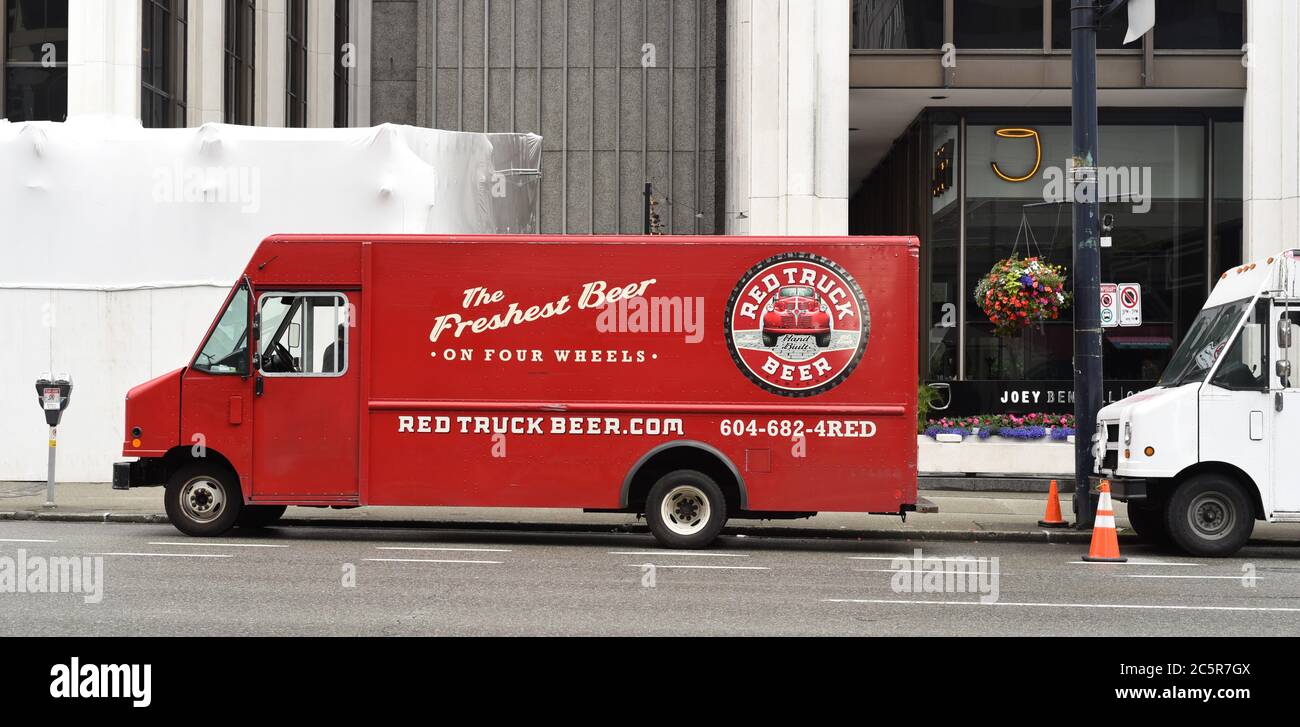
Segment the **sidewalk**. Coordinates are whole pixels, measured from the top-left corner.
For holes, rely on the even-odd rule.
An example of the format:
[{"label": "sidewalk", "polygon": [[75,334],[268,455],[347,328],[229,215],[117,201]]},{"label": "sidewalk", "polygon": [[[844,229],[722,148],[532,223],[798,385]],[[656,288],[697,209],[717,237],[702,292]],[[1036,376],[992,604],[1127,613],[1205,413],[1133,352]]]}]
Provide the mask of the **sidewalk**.
[{"label": "sidewalk", "polygon": [[[847,513],[824,513],[808,519],[767,521],[733,520],[725,530],[732,534],[860,539],[1050,542],[1088,542],[1090,534],[1069,529],[1045,530],[1036,526],[1044,511],[1044,495],[1024,492],[970,492],[922,490],[920,494],[938,507],[938,513],[910,513],[905,522],[894,516]],[[612,532],[645,532],[645,521],[627,514],[587,513],[571,509],[366,507],[347,510],[290,506],[280,523],[287,526],[310,525],[542,531]],[[0,520],[24,520],[167,523],[162,502],[162,487],[113,491],[108,483],[57,483],[54,508],[44,508],[45,486],[44,482],[0,482]],[[1258,523],[1252,540],[1300,546],[1300,525]],[[1121,539],[1131,539],[1123,503],[1116,503]],[[1062,511],[1070,520],[1071,500],[1062,496]]]}]

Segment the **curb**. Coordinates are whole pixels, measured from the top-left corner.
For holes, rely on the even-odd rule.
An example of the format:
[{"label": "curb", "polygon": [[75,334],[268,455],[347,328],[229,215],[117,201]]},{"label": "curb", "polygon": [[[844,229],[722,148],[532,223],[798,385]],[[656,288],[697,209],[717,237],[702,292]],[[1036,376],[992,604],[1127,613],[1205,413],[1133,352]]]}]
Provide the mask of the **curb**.
[{"label": "curb", "polygon": [[[917,530],[825,529],[770,526],[725,526],[721,534],[733,536],[839,540],[854,540],[994,542],[1020,542],[1088,544],[1092,533],[1070,530]],[[415,529],[428,530],[532,532],[545,533],[587,533],[644,534],[649,532],[647,526],[639,524],[526,523],[502,521],[379,521],[331,518],[283,518],[276,525],[286,527]],[[87,522],[154,524],[168,524],[167,515],[159,513],[65,513],[26,510],[0,512],[0,521]],[[1120,541],[1137,542],[1135,535],[1120,535]]]}]

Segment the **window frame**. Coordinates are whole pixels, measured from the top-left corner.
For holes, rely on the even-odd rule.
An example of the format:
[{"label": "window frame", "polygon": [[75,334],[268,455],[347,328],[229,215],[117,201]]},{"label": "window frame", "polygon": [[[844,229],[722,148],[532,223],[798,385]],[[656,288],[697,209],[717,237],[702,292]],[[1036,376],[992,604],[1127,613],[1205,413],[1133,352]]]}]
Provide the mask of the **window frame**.
[{"label": "window frame", "polygon": [[[187,126],[188,100],[188,0],[141,0],[141,123],[146,128],[183,128]],[[148,78],[144,57],[145,49],[150,42],[146,29],[150,28],[154,10],[161,11],[166,28],[162,34],[163,45],[161,49],[153,48],[151,57],[162,54],[162,64],[155,64],[162,74],[161,85],[156,83],[159,79]],[[163,101],[162,119],[155,119],[152,114],[154,98]]]},{"label": "window frame", "polygon": [[[308,31],[308,4],[306,0],[286,0],[285,11],[286,54],[285,77],[285,113],[284,124],[286,128],[306,128],[308,124]],[[296,77],[294,70],[295,56],[301,69],[301,78]],[[297,87],[301,80],[301,88]]]},{"label": "window frame", "polygon": [[[348,311],[352,310],[350,300],[344,291],[332,290],[268,290],[258,294],[254,317],[254,328],[258,334],[256,364],[256,375],[275,378],[339,378],[345,376],[350,369],[351,328]],[[335,372],[269,372],[264,369],[264,362],[266,358],[263,354],[261,339],[261,316],[267,299],[274,297],[292,297],[301,298],[334,297],[340,300],[343,316],[336,319],[335,326],[342,322],[344,332],[343,366]],[[286,315],[285,325],[292,324],[292,312]]]},{"label": "window frame", "polygon": [[333,73],[334,93],[333,124],[335,128],[350,128],[350,95],[351,69],[343,65],[343,47],[351,42],[351,15],[350,0],[335,0],[334,29],[334,56]]},{"label": "window frame", "polygon": [[256,109],[255,95],[256,87],[256,0],[225,0],[223,26],[222,73],[223,123],[254,126]]},{"label": "window frame", "polygon": [[[45,66],[39,61],[9,61],[8,32],[8,12],[9,0],[3,0],[0,4],[0,119],[11,119],[7,105],[8,95],[7,78],[10,69],[30,68],[47,70],[54,69],[64,69],[64,85],[66,94],[67,74],[68,64],[66,58],[60,59],[57,56],[53,66]],[[63,100],[63,117],[50,119],[28,119],[35,120],[67,121],[68,100],[66,95]],[[44,0],[44,7],[48,10],[49,4],[61,2],[66,6],[70,4],[70,0]],[[68,8],[63,15],[68,16],[72,10]],[[64,57],[68,54],[65,48]]]}]

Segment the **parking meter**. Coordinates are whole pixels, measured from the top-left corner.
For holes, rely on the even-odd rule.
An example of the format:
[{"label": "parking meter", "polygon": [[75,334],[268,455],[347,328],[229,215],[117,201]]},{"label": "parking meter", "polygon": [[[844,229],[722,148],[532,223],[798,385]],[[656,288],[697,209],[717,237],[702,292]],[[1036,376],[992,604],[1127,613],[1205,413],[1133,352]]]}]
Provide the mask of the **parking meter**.
[{"label": "parking meter", "polygon": [[69,406],[72,389],[72,381],[66,374],[56,379],[46,376],[38,379],[35,384],[38,402],[42,409],[49,427],[47,485],[47,496],[46,507],[54,507],[55,456],[57,444],[57,429],[63,413]]}]

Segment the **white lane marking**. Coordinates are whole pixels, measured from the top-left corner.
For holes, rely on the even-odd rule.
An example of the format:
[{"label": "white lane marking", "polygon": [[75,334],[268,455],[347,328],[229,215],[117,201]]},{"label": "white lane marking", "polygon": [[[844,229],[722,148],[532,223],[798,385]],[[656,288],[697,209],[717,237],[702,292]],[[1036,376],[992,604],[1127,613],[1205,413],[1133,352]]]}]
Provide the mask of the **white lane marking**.
[{"label": "white lane marking", "polygon": [[57,540],[37,539],[20,539],[0,538],[0,542],[23,543],[57,543]]},{"label": "white lane marking", "polygon": [[[1159,579],[1220,579],[1243,580],[1248,577],[1244,575],[1188,575],[1166,574],[1115,574],[1115,577],[1130,578]],[[1265,576],[1249,576],[1249,580],[1256,580],[1263,579]]]},{"label": "white lane marking", "polygon": [[216,547],[285,548],[289,546],[285,544],[236,543],[195,542],[173,541],[156,541],[147,543],[150,545],[174,546]]},{"label": "white lane marking", "polygon": [[234,557],[228,554],[208,554],[186,553],[157,553],[135,552],[103,552],[101,553],[92,553],[89,555],[110,556],[128,556],[151,557],[180,557],[203,558],[229,558]]},{"label": "white lane marking", "polygon": [[[886,561],[891,561],[902,560],[910,562],[915,560],[914,554],[901,554],[897,556],[847,556],[848,559],[859,560]],[[946,555],[937,555],[933,556],[923,556],[923,560],[978,560],[972,556],[962,555],[956,556]]]},{"label": "white lane marking", "polygon": [[1300,613],[1300,608],[1278,607],[1159,605],[1149,604],[1105,604],[1083,603],[1021,602],[996,602],[986,603],[974,601],[893,600],[888,599],[822,599],[828,603],[874,604],[911,605],[996,606],[1019,607],[1060,608],[1128,609],[1139,610],[1170,610],[1232,612],[1273,612]]},{"label": "white lane marking", "polygon": [[[922,573],[920,574],[936,573],[943,574],[944,571],[927,570],[919,569],[910,569],[906,570],[900,569],[873,569],[853,568],[853,572],[897,573]],[[1002,576],[1011,575],[1000,571],[998,575]]]},{"label": "white lane marking", "polygon": [[410,559],[388,558],[367,558],[363,560],[374,562],[391,562],[414,563],[433,563],[456,564],[502,564],[502,561],[477,560],[428,559]]},{"label": "white lane marking", "polygon": [[1131,560],[1124,562],[1107,563],[1105,562],[1093,562],[1079,560],[1075,561],[1069,561],[1070,564],[1101,565],[1118,565],[1141,566],[1164,566],[1187,567],[1204,567],[1203,563],[1172,562],[1162,561],[1151,561]]},{"label": "white lane marking", "polygon": [[650,555],[648,556],[688,556],[711,557],[751,557],[747,554],[723,553],[680,551],[652,550],[644,550],[642,551],[610,551],[606,554],[625,556]]},{"label": "white lane marking", "polygon": [[380,550],[415,551],[443,551],[466,552],[499,552],[508,553],[513,551],[509,549],[483,548],[434,547],[412,546],[380,546],[375,549]]},{"label": "white lane marking", "polygon": [[647,565],[651,565],[659,569],[706,569],[729,570],[771,570],[767,567],[755,566],[733,566],[711,565],[687,564],[657,564],[647,563],[645,564],[623,564],[627,567],[636,567],[641,568]]}]

